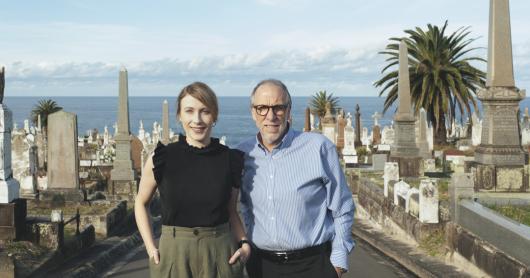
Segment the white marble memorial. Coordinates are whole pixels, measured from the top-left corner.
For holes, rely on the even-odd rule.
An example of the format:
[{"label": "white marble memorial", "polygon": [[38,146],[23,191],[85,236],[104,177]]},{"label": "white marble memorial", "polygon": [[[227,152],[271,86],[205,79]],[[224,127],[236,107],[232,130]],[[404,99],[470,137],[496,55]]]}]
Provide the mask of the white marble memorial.
[{"label": "white marble memorial", "polygon": [[389,182],[392,181],[398,181],[399,179],[399,167],[397,162],[386,162],[384,168],[384,173],[383,177],[384,183],[384,196],[388,198],[388,192]]},{"label": "white marble memorial", "polygon": [[419,191],[420,191],[419,196],[419,220],[423,223],[439,223],[439,194],[437,185],[435,180],[430,179],[426,179],[421,181]]}]

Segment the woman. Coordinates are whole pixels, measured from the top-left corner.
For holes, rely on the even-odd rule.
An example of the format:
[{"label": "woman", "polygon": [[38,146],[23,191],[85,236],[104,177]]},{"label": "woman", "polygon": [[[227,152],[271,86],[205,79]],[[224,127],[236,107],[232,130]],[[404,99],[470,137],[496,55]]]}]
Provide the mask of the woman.
[{"label": "woman", "polygon": [[[217,119],[218,113],[217,99],[214,92],[204,83],[195,82],[182,89],[177,101],[177,115],[187,136],[180,135],[178,142],[166,145],[158,144],[152,157],[146,162],[135,202],[135,215],[137,224],[149,256],[151,277],[220,277],[241,277],[243,265],[250,255],[250,246],[246,238],[242,224],[236,209],[243,165],[243,154],[220,144],[218,139],[209,137]],[[158,250],[154,242],[147,209],[149,203],[157,187],[159,191],[162,210],[162,233]]]}]

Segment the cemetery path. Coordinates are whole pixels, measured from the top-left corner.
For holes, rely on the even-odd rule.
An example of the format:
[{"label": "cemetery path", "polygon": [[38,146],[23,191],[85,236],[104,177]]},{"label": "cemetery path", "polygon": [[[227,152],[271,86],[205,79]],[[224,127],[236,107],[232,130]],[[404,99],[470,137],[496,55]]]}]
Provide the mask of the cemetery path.
[{"label": "cemetery path", "polygon": [[[394,261],[372,247],[360,239],[354,236],[357,242],[357,246],[349,257],[350,271],[343,276],[344,278],[363,277],[369,278],[372,277],[416,277]],[[121,278],[149,277],[149,269],[147,255],[142,244],[120,262],[116,263],[113,269],[108,272],[104,277]]]}]

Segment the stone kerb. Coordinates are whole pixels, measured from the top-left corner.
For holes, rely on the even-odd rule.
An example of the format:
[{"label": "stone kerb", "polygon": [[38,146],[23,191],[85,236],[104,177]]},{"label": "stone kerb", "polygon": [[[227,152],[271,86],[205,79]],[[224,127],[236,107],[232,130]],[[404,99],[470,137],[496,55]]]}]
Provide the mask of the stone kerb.
[{"label": "stone kerb", "polygon": [[529,266],[530,266],[530,258],[529,254],[530,246],[530,227],[519,223],[500,215],[493,211],[471,200],[461,200],[458,204],[458,213],[454,223],[456,223],[502,251]]}]

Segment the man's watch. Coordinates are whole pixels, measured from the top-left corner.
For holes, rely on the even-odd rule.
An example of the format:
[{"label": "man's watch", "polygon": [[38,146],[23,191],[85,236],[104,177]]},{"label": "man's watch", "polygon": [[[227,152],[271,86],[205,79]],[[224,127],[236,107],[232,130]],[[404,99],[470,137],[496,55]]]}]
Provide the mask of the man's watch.
[{"label": "man's watch", "polygon": [[343,274],[347,272],[347,270],[346,269],[339,267],[338,268],[342,275]]},{"label": "man's watch", "polygon": [[245,244],[249,244],[249,246],[251,246],[250,243],[251,242],[245,239],[243,239],[239,241],[238,244],[238,248],[240,248],[244,245],[243,244],[247,243]]}]

